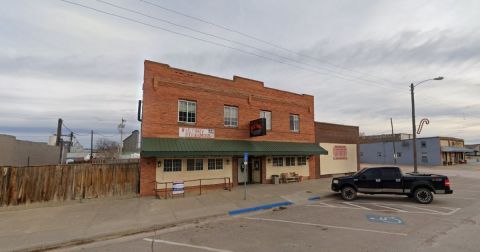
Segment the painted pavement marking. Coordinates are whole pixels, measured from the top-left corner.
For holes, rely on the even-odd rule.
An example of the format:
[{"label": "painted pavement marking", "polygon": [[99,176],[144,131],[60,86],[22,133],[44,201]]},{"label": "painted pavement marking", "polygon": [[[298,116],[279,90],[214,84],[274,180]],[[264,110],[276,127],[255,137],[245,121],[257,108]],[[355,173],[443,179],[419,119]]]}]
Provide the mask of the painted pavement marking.
[{"label": "painted pavement marking", "polygon": [[[322,202],[318,202],[315,204],[310,204],[304,205],[308,207],[331,208],[338,208],[345,209],[362,210],[384,212],[390,212],[394,211],[399,213],[420,214],[443,215],[451,215],[462,209],[460,208],[456,208],[444,207],[438,206],[438,208],[448,210],[448,212],[428,208],[420,207],[404,204],[391,204],[387,203],[367,202],[358,202],[354,203],[346,202],[337,202],[338,205],[328,204],[333,202],[331,201],[326,201],[329,203]],[[366,206],[375,206],[379,208],[385,208],[383,209],[373,209]],[[414,208],[416,210],[410,210]],[[401,209],[406,208],[408,209]]]},{"label": "painted pavement marking", "polygon": [[385,224],[393,224],[402,225],[406,223],[399,217],[395,216],[385,216],[373,215],[367,214],[366,216],[369,221],[372,222],[380,223]]},{"label": "painted pavement marking", "polygon": [[192,248],[209,251],[220,252],[232,252],[231,250],[227,250],[214,248],[204,246],[200,246],[184,243],[175,242],[163,240],[153,239],[147,238],[142,239],[145,241],[151,242],[160,243],[177,246],[187,247]]},{"label": "painted pavement marking", "polygon": [[400,233],[384,231],[379,230],[367,229],[351,227],[342,226],[338,226],[322,224],[315,223],[301,222],[292,221],[277,219],[260,218],[250,217],[243,217],[243,219],[262,221],[271,222],[275,222],[293,224],[310,226],[323,227],[335,229],[339,229],[346,230],[354,231],[367,232],[384,234],[389,235],[406,236],[409,234],[404,233]]},{"label": "painted pavement marking", "polygon": [[365,210],[372,210],[372,209],[358,205],[348,202],[341,202],[344,204],[359,208]]}]

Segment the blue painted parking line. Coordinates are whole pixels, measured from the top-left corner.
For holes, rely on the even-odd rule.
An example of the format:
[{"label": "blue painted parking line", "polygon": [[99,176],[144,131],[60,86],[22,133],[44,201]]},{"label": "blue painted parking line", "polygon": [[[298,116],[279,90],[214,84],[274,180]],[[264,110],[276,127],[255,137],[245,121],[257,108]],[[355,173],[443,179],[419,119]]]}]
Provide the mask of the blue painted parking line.
[{"label": "blue painted parking line", "polygon": [[309,201],[313,201],[320,200],[320,196],[313,196],[308,198]]},{"label": "blue painted parking line", "polygon": [[406,223],[399,217],[393,216],[385,216],[373,215],[367,214],[366,216],[369,221],[373,222],[391,224],[397,224],[402,225]]},{"label": "blue painted parking line", "polygon": [[294,203],[290,201],[284,201],[286,202],[281,202],[269,204],[261,205],[253,207],[234,210],[228,212],[229,215],[235,215],[242,214],[250,212],[263,210],[270,209],[276,207],[292,205]]}]

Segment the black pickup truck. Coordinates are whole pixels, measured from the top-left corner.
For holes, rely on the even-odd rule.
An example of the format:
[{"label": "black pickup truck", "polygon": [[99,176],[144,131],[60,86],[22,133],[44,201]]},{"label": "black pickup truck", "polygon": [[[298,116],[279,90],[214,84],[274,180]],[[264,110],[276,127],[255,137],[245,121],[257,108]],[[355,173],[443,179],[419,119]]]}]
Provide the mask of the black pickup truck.
[{"label": "black pickup truck", "polygon": [[373,168],[365,168],[350,176],[336,177],[332,179],[331,189],[336,192],[341,192],[341,195],[344,200],[354,200],[357,196],[357,192],[368,194],[397,194],[415,198],[416,201],[423,204],[428,204],[432,202],[434,194],[451,194],[454,192],[450,188],[450,182],[447,176],[432,174],[428,174],[412,173],[402,174],[400,168],[396,167],[377,167]]}]

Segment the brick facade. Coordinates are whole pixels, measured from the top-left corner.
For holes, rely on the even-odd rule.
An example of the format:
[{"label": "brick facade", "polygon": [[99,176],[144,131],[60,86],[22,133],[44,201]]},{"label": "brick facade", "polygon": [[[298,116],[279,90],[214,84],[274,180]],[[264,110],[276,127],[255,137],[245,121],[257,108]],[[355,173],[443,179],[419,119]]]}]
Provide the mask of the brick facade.
[{"label": "brick facade", "polygon": [[[179,138],[179,127],[187,127],[215,129],[215,139],[243,140],[254,141],[273,141],[311,143],[315,143],[314,118],[314,97],[309,95],[302,95],[270,88],[264,86],[263,82],[236,76],[231,80],[174,68],[167,65],[145,60],[144,67],[142,137],[169,138]],[[149,181],[155,181],[155,158],[141,158],[141,195],[152,195],[152,186],[148,185]],[[259,118],[262,110],[271,111],[272,115],[271,123],[272,128],[265,136],[255,137],[249,137],[249,122]],[[196,122],[192,124],[178,123],[178,100],[196,101]],[[224,126],[224,105],[238,107],[238,127],[233,128]],[[299,132],[290,132],[290,114],[299,115]],[[237,157],[232,157],[232,179],[237,179]],[[315,170],[315,159],[311,157],[308,163],[310,172]],[[269,182],[265,177],[265,171],[263,171],[262,183]],[[262,169],[265,169],[265,156],[262,160]]]}]

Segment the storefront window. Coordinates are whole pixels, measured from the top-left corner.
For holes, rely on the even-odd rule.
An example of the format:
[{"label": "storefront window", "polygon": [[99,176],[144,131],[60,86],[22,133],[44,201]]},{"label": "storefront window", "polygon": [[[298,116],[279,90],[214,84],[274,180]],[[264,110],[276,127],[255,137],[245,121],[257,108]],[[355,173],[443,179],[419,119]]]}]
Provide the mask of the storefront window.
[{"label": "storefront window", "polygon": [[181,171],[181,160],[179,159],[165,159],[164,162],[164,172],[174,172]]},{"label": "storefront window", "polygon": [[283,157],[273,157],[273,166],[283,166]]},{"label": "storefront window", "polygon": [[295,166],[295,157],[286,157],[285,160],[285,165],[288,166]]},{"label": "storefront window", "polygon": [[203,170],[203,159],[188,159],[187,162],[187,171],[194,171]]},{"label": "storefront window", "polygon": [[299,166],[306,165],[306,157],[304,156],[300,157],[297,158],[297,163]]}]

